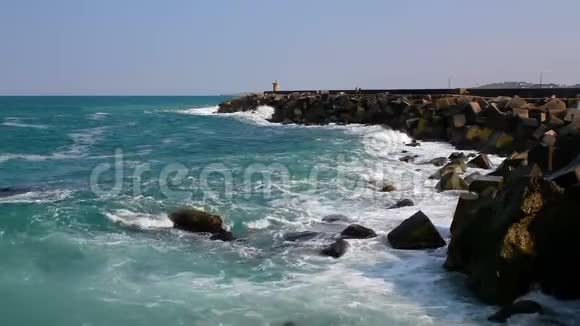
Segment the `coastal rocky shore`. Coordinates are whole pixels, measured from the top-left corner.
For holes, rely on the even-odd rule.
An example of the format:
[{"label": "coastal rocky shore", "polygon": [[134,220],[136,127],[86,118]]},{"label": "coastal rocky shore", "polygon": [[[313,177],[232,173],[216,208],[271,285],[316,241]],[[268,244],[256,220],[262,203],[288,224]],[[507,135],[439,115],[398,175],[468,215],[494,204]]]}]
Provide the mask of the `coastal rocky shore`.
[{"label": "coastal rocky shore", "polygon": [[[407,133],[415,139],[409,146],[420,146],[419,140],[446,141],[460,149],[480,150],[480,155],[468,157],[460,151],[448,157],[434,158],[431,163],[442,168],[430,178],[440,180],[436,186],[439,191],[462,190],[450,227],[451,241],[447,245],[427,216],[419,211],[388,234],[389,244],[395,249],[412,250],[436,248],[448,245],[445,270],[466,274],[466,284],[482,302],[503,306],[501,310],[489,317],[491,321],[505,321],[511,314],[541,312],[541,308],[536,303],[518,299],[532,289],[539,288],[545,293],[564,300],[580,299],[580,228],[580,120],[579,99],[501,97],[487,98],[464,95],[411,96],[387,94],[328,94],[327,93],[254,94],[224,102],[219,107],[219,113],[251,111],[263,105],[275,108],[271,122],[316,125],[354,123],[380,125]],[[348,238],[370,238],[374,232],[359,225],[350,225],[337,240],[322,250],[322,254],[338,258],[348,249]],[[495,170],[485,153],[507,156]],[[470,167],[490,170],[487,175],[475,174],[462,178]],[[414,205],[410,200],[402,200],[399,207]],[[401,157],[401,161],[412,162],[413,156]]]}]

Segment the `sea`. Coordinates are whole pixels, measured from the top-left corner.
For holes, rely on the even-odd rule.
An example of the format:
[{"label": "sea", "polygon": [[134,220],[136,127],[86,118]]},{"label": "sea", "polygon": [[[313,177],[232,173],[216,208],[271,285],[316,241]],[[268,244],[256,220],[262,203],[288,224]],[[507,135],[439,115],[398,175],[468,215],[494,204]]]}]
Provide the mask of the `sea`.
[{"label": "sea", "polygon": [[[487,325],[486,318],[498,308],[481,304],[466,288],[464,275],[443,271],[446,248],[422,251],[403,251],[390,248],[385,235],[405,219],[420,210],[430,218],[447,242],[450,238],[449,227],[460,192],[435,192],[436,181],[427,178],[438,169],[426,161],[452,153],[455,149],[445,143],[423,142],[417,148],[404,145],[412,140],[405,134],[380,126],[347,125],[311,126],[284,125],[268,122],[274,109],[261,106],[250,112],[217,115],[217,105],[228,96],[164,97],[54,97],[0,97],[0,325],[12,326],[65,325],[91,326],[117,325]],[[212,241],[205,235],[174,230],[168,214],[182,207],[194,207],[219,214],[238,240],[232,242]],[[542,302],[550,314],[512,317],[510,325],[574,324],[578,305],[562,304],[535,292],[529,296]],[[351,222],[375,229],[378,238],[351,241],[346,255],[337,259],[321,256],[318,252]],[[388,206],[405,197],[414,201],[415,206],[389,210]],[[324,216],[339,214],[347,221],[325,223]],[[414,163],[400,162],[400,156],[416,155]],[[396,191],[381,192],[384,184],[395,185]],[[497,165],[502,158],[492,157]]]}]

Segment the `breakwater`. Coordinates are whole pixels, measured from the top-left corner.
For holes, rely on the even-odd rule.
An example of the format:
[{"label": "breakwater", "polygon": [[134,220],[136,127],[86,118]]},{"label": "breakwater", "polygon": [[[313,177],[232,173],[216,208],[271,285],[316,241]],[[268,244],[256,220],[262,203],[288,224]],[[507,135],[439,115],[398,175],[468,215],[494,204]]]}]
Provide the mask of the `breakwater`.
[{"label": "breakwater", "polygon": [[[580,119],[578,98],[499,96],[490,97],[484,96],[445,94],[331,93],[305,92],[285,94],[275,93],[255,94],[221,103],[219,113],[250,111],[264,105],[275,108],[271,122],[305,124],[347,124],[351,123],[381,125],[404,132],[419,140],[433,140],[449,142],[460,149],[476,149],[483,153],[470,160],[461,151],[449,157],[433,158],[432,163],[444,165],[431,178],[440,180],[436,187],[439,191],[462,190],[450,227],[451,239],[444,268],[466,275],[467,285],[479,299],[490,304],[502,305],[503,309],[489,319],[495,321],[505,321],[513,311],[539,311],[534,302],[516,300],[536,286],[546,293],[560,299],[580,299],[580,282],[575,275],[580,274],[580,253],[573,249],[580,247],[580,220],[577,215],[580,195]],[[440,246],[440,239],[427,217],[417,213],[390,232],[389,241],[393,248],[414,250]],[[495,169],[484,153],[506,154],[507,158]],[[470,166],[491,170],[487,175],[465,175]],[[414,141],[408,146],[420,146],[420,141]]]},{"label": "breakwater", "polygon": [[252,110],[261,105],[272,106],[276,110],[271,121],[281,123],[312,124],[322,125],[331,123],[344,124],[352,123],[382,125],[405,132],[416,139],[448,141],[460,149],[476,149],[486,153],[508,154],[514,151],[523,151],[542,141],[550,142],[553,137],[545,134],[553,129],[559,135],[575,134],[580,124],[580,114],[578,114],[578,98],[558,98],[554,97],[525,99],[516,95],[512,97],[500,96],[491,98],[478,96],[439,94],[401,95],[380,93],[374,94],[349,94],[313,93],[309,92],[285,94],[272,93],[256,94],[234,99],[220,104],[219,112],[224,113]]}]

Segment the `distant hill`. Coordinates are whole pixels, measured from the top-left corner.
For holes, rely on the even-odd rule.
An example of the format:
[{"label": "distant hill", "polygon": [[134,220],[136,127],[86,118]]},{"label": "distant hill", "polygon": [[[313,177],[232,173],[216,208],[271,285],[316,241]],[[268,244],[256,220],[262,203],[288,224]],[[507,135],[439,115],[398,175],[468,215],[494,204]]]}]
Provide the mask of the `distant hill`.
[{"label": "distant hill", "polygon": [[490,89],[511,88],[557,88],[576,87],[580,87],[580,84],[575,85],[573,86],[569,86],[551,83],[547,84],[543,84],[543,85],[525,82],[502,82],[487,84],[476,88]]}]

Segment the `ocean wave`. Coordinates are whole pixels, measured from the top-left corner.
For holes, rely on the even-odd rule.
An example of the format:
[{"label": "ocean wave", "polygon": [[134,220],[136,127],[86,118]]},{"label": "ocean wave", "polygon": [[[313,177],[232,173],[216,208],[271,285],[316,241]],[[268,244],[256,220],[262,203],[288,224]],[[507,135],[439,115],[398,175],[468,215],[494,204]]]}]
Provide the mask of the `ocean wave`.
[{"label": "ocean wave", "polygon": [[47,191],[31,191],[17,194],[10,196],[0,198],[0,204],[11,203],[45,203],[61,201],[67,198],[71,195],[72,191],[68,190],[49,190]]},{"label": "ocean wave", "polygon": [[109,113],[99,112],[94,113],[90,114],[86,117],[90,120],[99,121],[105,119],[108,115],[109,117]]},{"label": "ocean wave", "polygon": [[135,212],[125,209],[120,209],[112,212],[105,213],[105,216],[110,220],[116,223],[120,223],[128,226],[137,227],[143,229],[171,228],[173,225],[166,214],[152,215],[153,214],[139,213]]},{"label": "ocean wave", "polygon": [[9,117],[4,119],[4,122],[0,125],[10,127],[24,128],[43,129],[48,129],[49,127],[45,125],[30,124],[22,122],[21,118],[13,117]]},{"label": "ocean wave", "polygon": [[184,110],[172,111],[181,114],[201,116],[217,116],[234,118],[244,122],[248,122],[257,125],[265,126],[266,125],[277,125],[269,121],[272,117],[274,113],[275,108],[268,106],[259,106],[253,110],[241,112],[227,113],[218,113],[219,106],[213,106],[215,107],[196,108],[186,109]]},{"label": "ocean wave", "polygon": [[50,154],[36,154],[14,153],[0,153],[0,164],[12,160],[39,161],[52,160],[58,160],[75,159],[87,157],[88,149],[102,139],[102,136],[107,127],[98,127],[94,128],[86,129],[75,132],[68,135],[72,140],[73,144],[59,148],[54,152]]}]

